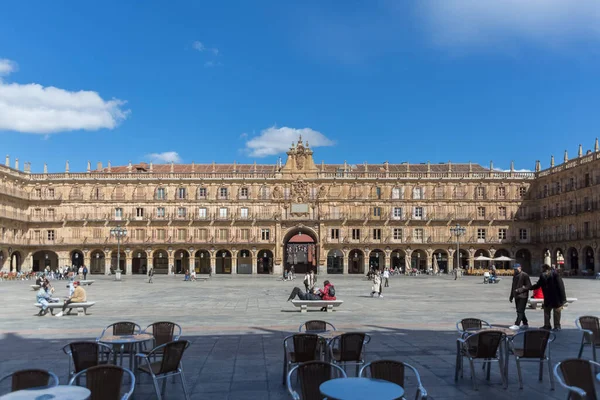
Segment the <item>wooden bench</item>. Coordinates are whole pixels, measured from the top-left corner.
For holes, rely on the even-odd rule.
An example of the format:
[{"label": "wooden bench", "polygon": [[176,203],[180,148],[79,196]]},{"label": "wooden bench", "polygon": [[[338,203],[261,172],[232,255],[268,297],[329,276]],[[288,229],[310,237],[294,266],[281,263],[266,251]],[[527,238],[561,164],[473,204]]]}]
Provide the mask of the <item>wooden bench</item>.
[{"label": "wooden bench", "polygon": [[327,300],[329,301],[323,300],[291,300],[292,304],[296,307],[300,307],[302,313],[307,312],[307,308],[309,307],[318,308],[322,308],[326,306],[327,312],[332,312],[334,307],[338,307],[343,304],[343,300]]},{"label": "wooden bench", "polygon": [[[84,302],[82,303],[72,303],[68,305],[68,309],[67,314],[69,314],[73,308],[77,309],[77,316],[87,315],[87,309],[93,306],[96,302]],[[63,306],[63,302],[62,301],[55,303],[49,303],[48,308],[53,316],[54,314],[54,310],[57,309],[61,310]],[[42,304],[36,302],[35,306],[41,309]]]},{"label": "wooden bench", "polygon": [[[530,298],[528,301],[528,306],[533,309],[538,309],[538,306],[540,309],[543,304],[544,300],[545,299],[538,299]],[[573,303],[573,302],[577,301],[577,298],[567,298],[567,302],[564,307],[567,307],[569,303]]]}]

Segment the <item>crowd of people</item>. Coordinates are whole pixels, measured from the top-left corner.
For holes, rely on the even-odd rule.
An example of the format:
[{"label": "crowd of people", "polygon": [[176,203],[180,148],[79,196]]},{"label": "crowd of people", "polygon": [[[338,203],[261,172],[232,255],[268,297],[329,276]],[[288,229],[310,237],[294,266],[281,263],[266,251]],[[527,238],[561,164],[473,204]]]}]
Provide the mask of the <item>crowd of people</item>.
[{"label": "crowd of people", "polygon": [[[38,316],[44,316],[48,313],[49,303],[59,303],[60,299],[52,297],[55,291],[48,277],[40,275],[36,279],[36,284],[40,286],[36,294],[37,303],[41,304],[41,307]],[[69,280],[67,287],[69,291],[69,295],[64,299],[62,310],[55,317],[62,317],[64,312],[69,305],[73,303],[79,303],[86,302],[87,298],[86,292],[81,286],[79,281],[75,280],[75,276],[74,272],[68,272],[66,279]]]}]

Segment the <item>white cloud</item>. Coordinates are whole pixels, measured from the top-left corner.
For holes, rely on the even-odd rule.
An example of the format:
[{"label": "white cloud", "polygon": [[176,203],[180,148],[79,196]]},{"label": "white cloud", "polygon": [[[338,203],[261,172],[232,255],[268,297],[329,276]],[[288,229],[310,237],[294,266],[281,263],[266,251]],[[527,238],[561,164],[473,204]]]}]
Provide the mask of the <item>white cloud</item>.
[{"label": "white cloud", "polygon": [[214,55],[218,55],[220,51],[216,48],[207,47],[200,41],[194,41],[192,44],[193,49],[194,49],[200,52],[204,52],[205,51],[213,53]]},{"label": "white cloud", "polygon": [[181,163],[182,160],[178,153],[174,151],[167,151],[169,152],[157,153],[151,153],[146,155],[145,158],[152,162],[161,163],[170,163],[172,162],[177,163]]},{"label": "white cloud", "polygon": [[310,128],[297,129],[288,127],[271,127],[264,130],[257,136],[252,138],[246,142],[246,150],[250,156],[257,157],[262,157],[279,154],[285,152],[290,148],[291,144],[296,142],[301,134],[304,143],[308,140],[310,147],[332,146],[336,143],[326,137],[321,133]]},{"label": "white cloud", "polygon": [[6,59],[0,59],[0,76],[6,76],[13,72],[14,72],[18,69],[18,65],[14,61]]},{"label": "white cloud", "polygon": [[[26,84],[8,83],[0,79],[0,131],[4,130],[30,133],[45,134],[77,130],[84,130],[113,129],[128,116],[129,112],[121,107],[126,103],[120,99],[103,100],[97,92],[91,91],[70,91],[54,87],[46,87],[33,83]],[[16,64],[8,60],[0,60],[0,71],[5,71],[5,75],[16,69]]]},{"label": "white cloud", "polygon": [[208,61],[204,63],[204,67],[209,68],[222,66],[222,62]]},{"label": "white cloud", "polygon": [[524,39],[549,45],[554,45],[579,39],[600,39],[600,0],[494,0],[490,1],[480,0],[427,0],[420,3],[421,10],[428,20],[430,29],[436,42],[443,45],[485,45],[491,42],[499,42],[507,40]]},{"label": "white cloud", "polygon": [[[512,171],[509,169],[495,168],[492,170],[499,172],[510,172]],[[512,172],[533,172],[532,170],[528,169],[516,169]]]}]

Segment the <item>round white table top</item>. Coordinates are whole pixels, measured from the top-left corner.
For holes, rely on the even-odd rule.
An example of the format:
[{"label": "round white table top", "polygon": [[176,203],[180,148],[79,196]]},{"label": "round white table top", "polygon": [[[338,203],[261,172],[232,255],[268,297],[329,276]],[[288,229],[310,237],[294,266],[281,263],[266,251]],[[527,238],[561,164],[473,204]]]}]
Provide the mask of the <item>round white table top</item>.
[{"label": "round white table top", "polygon": [[139,334],[127,335],[107,335],[100,338],[99,342],[107,344],[125,344],[136,343],[154,339],[153,335],[145,333],[137,333]]},{"label": "round white table top", "polygon": [[320,385],[320,390],[321,394],[329,398],[340,400],[362,400],[371,398],[381,400],[392,400],[401,398],[404,394],[404,389],[400,386],[394,383],[384,380],[368,378],[359,378],[353,377],[351,378],[345,378],[333,379],[325,382]]},{"label": "round white table top", "polygon": [[91,394],[90,390],[84,387],[76,386],[59,385],[54,387],[37,389],[22,390],[9,393],[0,397],[1,400],[86,400],[90,398]]}]

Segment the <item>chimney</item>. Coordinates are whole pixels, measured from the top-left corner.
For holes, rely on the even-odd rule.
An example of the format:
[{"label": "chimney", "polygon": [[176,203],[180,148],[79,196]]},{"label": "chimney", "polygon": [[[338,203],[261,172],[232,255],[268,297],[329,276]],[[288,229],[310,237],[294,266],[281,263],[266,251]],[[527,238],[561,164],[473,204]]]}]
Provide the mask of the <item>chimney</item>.
[{"label": "chimney", "polygon": [[[321,163],[321,172],[324,172],[325,171],[325,167],[324,160],[322,160]],[[281,164],[281,159],[279,160],[280,162]]]},{"label": "chimney", "polygon": [[170,171],[172,173],[174,173],[174,161],[171,162]]},{"label": "chimney", "polygon": [[430,171],[430,162],[428,159],[427,164],[427,173],[430,173],[431,169]]},{"label": "chimney", "polygon": [[472,173],[472,164],[470,160],[469,163],[469,173]]},{"label": "chimney", "polygon": [[87,164],[87,173],[90,173],[91,171],[91,163],[88,159]]},{"label": "chimney", "polygon": [[364,165],[364,171],[367,172],[368,172],[368,164],[365,160]]},{"label": "chimney", "polygon": [[347,162],[345,159],[344,164],[344,172],[347,172]]},{"label": "chimney", "polygon": [[130,173],[132,172],[132,165],[131,160],[129,160],[127,168],[129,174]]},{"label": "chimney", "polygon": [[385,161],[384,165],[386,173],[387,172],[389,172],[389,162],[387,161]]},{"label": "chimney", "polygon": [[578,157],[582,157],[583,153],[582,146],[583,145],[579,144],[578,155]]},{"label": "chimney", "polygon": [[555,156],[551,155],[550,167],[553,168],[555,166],[555,162],[554,157]]},{"label": "chimney", "polygon": [[237,167],[237,163],[234,159],[233,166],[233,173],[236,173]]},{"label": "chimney", "polygon": [[67,159],[65,166],[65,173],[69,173],[69,162]]},{"label": "chimney", "polygon": [[102,162],[97,162],[97,171],[101,172],[103,168],[103,166]]}]

